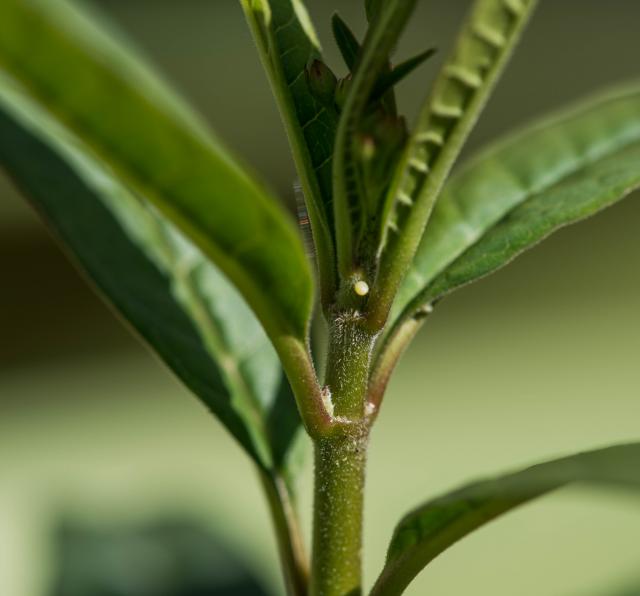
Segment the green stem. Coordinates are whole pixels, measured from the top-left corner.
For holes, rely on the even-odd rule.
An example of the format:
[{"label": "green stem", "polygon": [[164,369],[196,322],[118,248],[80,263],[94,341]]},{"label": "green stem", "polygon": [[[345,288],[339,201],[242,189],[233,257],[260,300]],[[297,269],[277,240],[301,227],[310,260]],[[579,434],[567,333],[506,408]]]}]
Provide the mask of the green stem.
[{"label": "green stem", "polygon": [[363,319],[356,311],[335,317],[331,327],[326,379],[326,385],[334,411],[334,425],[332,431],[315,441],[315,472],[314,517],[311,596],[360,596],[362,592],[362,526],[366,455],[370,420],[366,406],[367,383],[372,348],[376,337],[366,327]]},{"label": "green stem", "polygon": [[362,592],[362,520],[367,438],[367,433],[363,431],[359,437],[346,436],[318,441],[315,447],[315,479],[313,551],[311,596],[360,596]]},{"label": "green stem", "polygon": [[291,494],[283,478],[279,474],[273,475],[260,469],[260,476],[273,520],[287,593],[290,596],[308,596],[309,571],[301,529]]},{"label": "green stem", "polygon": [[313,438],[324,435],[331,426],[331,418],[323,403],[321,388],[318,382],[311,355],[307,346],[298,339],[291,336],[276,337],[273,342],[290,385],[295,397],[302,421],[308,434]]},{"label": "green stem", "polygon": [[373,358],[372,372],[369,384],[368,399],[377,418],[388,382],[400,358],[424,323],[432,308],[423,307],[414,311],[412,316],[406,317],[398,324],[380,341]]}]

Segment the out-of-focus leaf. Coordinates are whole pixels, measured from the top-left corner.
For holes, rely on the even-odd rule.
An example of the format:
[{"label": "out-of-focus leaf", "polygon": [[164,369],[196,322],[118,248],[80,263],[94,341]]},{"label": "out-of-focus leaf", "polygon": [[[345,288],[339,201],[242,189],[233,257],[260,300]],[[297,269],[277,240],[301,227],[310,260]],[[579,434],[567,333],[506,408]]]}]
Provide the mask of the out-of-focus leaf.
[{"label": "out-of-focus leaf", "polygon": [[424,305],[459,287],[499,268],[558,228],[589,216],[621,199],[640,184],[640,89],[637,85],[597,98],[507,138],[482,153],[448,183],[436,207],[409,273],[402,285],[392,315],[392,320],[411,316]]},{"label": "out-of-focus leaf", "polygon": [[536,5],[538,0],[475,0],[453,50],[443,65],[430,94],[421,110],[408,147],[396,170],[396,175],[385,200],[384,213],[381,222],[384,247],[381,259],[379,284],[372,297],[378,305],[375,317],[385,321],[394,298],[415,254],[437,198],[448,175],[479,115],[491,94]]},{"label": "out-of-focus leaf", "polygon": [[[636,579],[635,581],[628,581],[623,584],[616,582],[612,583],[611,587],[605,591],[603,590],[598,590],[593,592],[593,596],[640,596],[640,580]],[[577,592],[572,596],[578,596]],[[583,592],[579,596],[584,596]]]},{"label": "out-of-focus leaf", "polygon": [[[161,214],[141,197],[126,188],[99,158],[93,156],[86,146],[5,78],[0,77],[0,164],[6,169],[107,300],[111,303],[181,379],[216,415],[260,466],[268,470],[282,467],[299,425],[294,397],[278,387],[284,382],[276,354],[258,321],[237,291],[213,265]],[[278,426],[278,435],[271,430]]]},{"label": "out-of-focus leaf", "polygon": [[278,203],[238,165],[207,129],[122,41],[116,41],[66,0],[3,0],[0,4],[0,69],[22,84],[26,92],[71,130],[133,190],[152,203],[218,266],[236,286],[256,313],[277,347],[284,337],[305,338],[312,305],[312,278],[301,241],[292,222]]},{"label": "out-of-focus leaf", "polygon": [[160,519],[129,525],[88,524],[71,519],[62,521],[56,529],[55,540],[56,563],[48,596],[202,596],[206,595],[225,596],[267,596],[266,588],[260,584],[253,570],[247,567],[222,537],[211,533],[194,520],[175,518]]},{"label": "out-of-focus leaf", "polygon": [[313,95],[309,86],[305,72],[314,60],[321,60],[320,46],[308,14],[302,0],[241,0],[241,4],[251,28],[286,127],[303,190],[312,228],[323,297],[330,296],[335,285],[335,253],[332,232],[333,227],[332,196],[332,160],[337,118],[336,112]]},{"label": "out-of-focus leaf", "polygon": [[386,564],[372,592],[372,596],[395,596],[401,594],[418,573],[431,561],[455,542],[499,516],[525,503],[570,483],[580,483],[640,489],[640,443],[632,443],[583,453],[537,465],[524,470],[492,479],[476,482],[427,503],[406,516],[396,528],[388,552]]}]

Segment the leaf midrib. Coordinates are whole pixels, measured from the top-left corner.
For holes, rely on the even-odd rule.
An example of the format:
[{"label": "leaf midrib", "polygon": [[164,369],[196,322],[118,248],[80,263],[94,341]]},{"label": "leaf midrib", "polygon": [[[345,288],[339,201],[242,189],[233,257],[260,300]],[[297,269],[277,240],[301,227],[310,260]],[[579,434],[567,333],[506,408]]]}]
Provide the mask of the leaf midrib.
[{"label": "leaf midrib", "polygon": [[[215,260],[228,276],[233,277],[236,285],[249,300],[264,326],[269,330],[270,336],[289,335],[302,338],[305,334],[305,323],[301,320],[295,322],[281,312],[273,299],[262,291],[259,283],[237,263],[235,257],[241,257],[242,253],[233,246],[220,242],[198,224],[191,211],[190,206],[175,200],[176,190],[165,186],[160,188],[153,176],[134,159],[121,155],[119,146],[95,124],[94,120],[79,118],[71,111],[65,101],[58,101],[48,81],[42,81],[31,76],[31,67],[14,54],[0,57],[0,67],[41,103],[54,97],[53,107],[47,105],[47,110],[54,114],[72,131],[89,130],[90,134],[86,143],[100,159],[110,164],[119,177],[135,188],[139,189],[199,245],[202,250]],[[212,159],[214,163],[222,164],[233,172],[238,185],[252,195],[252,199],[259,202],[268,216],[273,217],[275,212],[274,203],[266,194],[261,184],[253,180],[224,152],[214,150],[217,146],[214,138],[207,134],[209,127],[195,127],[195,118],[189,118],[182,109],[172,113],[173,103],[161,95],[158,103],[149,99],[129,78],[128,61],[121,73],[104,66],[106,75],[119,82],[126,81],[128,91],[134,99],[157,117],[190,150],[194,148]],[[288,221],[279,228],[295,243],[300,241],[293,222]],[[61,37],[63,43],[75,50],[79,43],[76,38]],[[301,262],[307,267],[306,259],[301,258]]]},{"label": "leaf midrib", "polygon": [[[244,413],[249,412],[251,421],[247,424],[247,430],[254,437],[256,451],[264,461],[265,467],[271,467],[272,460],[267,438],[267,430],[265,426],[265,420],[259,402],[253,393],[236,360],[237,356],[228,346],[224,338],[224,333],[212,312],[207,308],[206,303],[191,275],[197,266],[192,267],[188,272],[182,272],[180,266],[172,262],[172,278],[183,287],[191,305],[189,316],[194,322],[207,351],[220,368],[232,402],[239,400],[242,405],[238,414],[244,419]],[[170,252],[170,248],[165,241],[165,246]],[[259,429],[258,437],[255,429]],[[164,240],[164,234],[159,230]]]},{"label": "leaf midrib", "polygon": [[[251,422],[245,426],[252,438],[256,452],[267,467],[271,464],[271,456],[268,444],[265,423],[261,416],[260,407],[239,367],[228,364],[236,358],[233,351],[229,349],[224,338],[224,332],[215,319],[191,274],[197,267],[208,264],[208,259],[201,251],[197,251],[198,261],[186,268],[167,236],[167,231],[146,204],[138,213],[138,217],[144,217],[155,238],[155,245],[158,249],[160,257],[166,267],[155,264],[162,274],[181,287],[189,298],[189,306],[185,305],[184,300],[178,297],[176,299],[194,325],[206,351],[212,360],[212,367],[217,363],[220,370],[231,401],[240,399],[243,405],[239,408],[234,408],[240,417],[244,418],[246,413],[250,414]],[[87,175],[82,173],[86,168],[94,169],[101,175],[105,175],[110,169],[97,152],[74,133],[61,123],[56,143],[60,149],[69,156],[76,172],[83,178]],[[10,91],[13,79],[0,75],[0,83],[5,83]],[[129,200],[135,201],[136,196],[122,185],[122,190],[129,196]],[[148,252],[137,238],[131,238],[144,253]],[[96,195],[102,203],[106,203],[101,190],[96,190]],[[173,224],[167,221],[164,225],[174,230]],[[116,212],[115,217],[120,218]]]}]

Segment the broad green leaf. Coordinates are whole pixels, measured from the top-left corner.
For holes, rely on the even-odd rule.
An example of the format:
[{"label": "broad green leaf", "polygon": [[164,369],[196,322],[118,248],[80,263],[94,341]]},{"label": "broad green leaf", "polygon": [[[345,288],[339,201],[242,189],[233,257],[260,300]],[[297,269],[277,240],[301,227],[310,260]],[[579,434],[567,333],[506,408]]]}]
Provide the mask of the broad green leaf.
[{"label": "broad green leaf", "polygon": [[537,124],[503,140],[483,152],[448,183],[437,205],[408,275],[402,285],[392,312],[392,321],[405,320],[431,301],[502,266],[558,228],[584,218],[621,199],[640,184],[640,86],[636,85],[601,96]]},{"label": "broad green leaf", "polygon": [[382,255],[379,284],[373,298],[379,304],[377,317],[384,320],[417,249],[437,198],[448,175],[479,115],[487,101],[537,4],[537,0],[475,0],[452,52],[443,65],[432,90],[418,117],[418,121],[387,197],[382,219],[384,247]]},{"label": "broad green leaf", "polygon": [[388,551],[386,564],[372,592],[372,596],[395,596],[401,594],[418,573],[431,561],[458,540],[501,515],[525,503],[571,483],[584,483],[640,490],[640,443],[633,443],[587,452],[537,465],[518,472],[470,484],[425,504],[406,516],[396,528]]},{"label": "broad green leaf", "polygon": [[312,304],[312,278],[301,241],[293,224],[274,199],[240,168],[208,130],[143,63],[119,40],[114,40],[66,0],[3,0],[0,4],[0,69],[20,82],[30,95],[73,132],[135,192],[144,195],[220,268],[236,286],[256,313],[277,347],[286,337],[305,338]]},{"label": "broad green leaf", "polygon": [[312,228],[323,296],[327,299],[335,286],[335,256],[333,236],[332,187],[332,160],[337,118],[336,112],[314,97],[308,85],[306,70],[313,60],[321,59],[319,43],[308,14],[301,0],[240,0],[250,26],[284,121],[303,189]]},{"label": "broad green leaf", "polygon": [[121,184],[101,159],[93,156],[83,143],[51,117],[5,77],[0,76],[0,162],[70,251],[73,257],[107,300],[112,304],[182,380],[216,415],[264,470],[282,469],[299,425],[295,401],[282,374],[276,354],[258,321],[237,291],[198,249],[152,206]]},{"label": "broad green leaf", "polygon": [[340,273],[343,279],[349,279],[355,274],[371,275],[372,262],[378,251],[379,239],[375,232],[378,216],[378,205],[367,202],[364,181],[367,159],[364,155],[360,134],[367,107],[377,82],[388,66],[389,57],[415,7],[416,0],[390,0],[380,7],[367,32],[362,48],[349,92],[341,114],[337,133],[334,160],[334,207],[338,263]]}]

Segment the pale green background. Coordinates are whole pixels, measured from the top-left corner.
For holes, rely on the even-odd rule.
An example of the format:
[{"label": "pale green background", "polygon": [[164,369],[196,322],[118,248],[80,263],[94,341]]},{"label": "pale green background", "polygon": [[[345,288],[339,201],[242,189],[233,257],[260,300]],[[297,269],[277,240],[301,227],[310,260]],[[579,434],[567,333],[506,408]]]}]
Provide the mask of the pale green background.
[{"label": "pale green background", "polygon": [[[52,549],[49,531],[58,514],[70,512],[105,524],[187,510],[227,538],[280,594],[278,570],[265,508],[250,466],[232,440],[90,294],[32,215],[0,179],[0,595],[41,596],[51,571]],[[382,564],[386,544],[398,516],[421,500],[471,478],[585,448],[640,438],[640,207],[637,194],[595,220],[559,234],[503,272],[445,301],[402,363],[393,382],[372,442],[366,515],[366,577],[371,582]],[[407,593],[415,595],[568,596],[613,595],[611,586],[640,579],[640,504],[637,498],[571,489],[527,507],[487,527],[437,559]],[[294,175],[276,111],[235,0],[103,0],[103,8],[128,31],[209,118],[227,142],[289,200]],[[475,146],[527,118],[607,84],[640,75],[640,3],[636,0],[542,0],[541,8],[471,143]],[[444,50],[467,2],[422,0],[420,12],[400,50],[402,56],[435,43]],[[334,7],[361,24],[359,2],[317,0],[309,3],[333,64],[338,65],[326,26]],[[401,88],[402,103],[413,114],[435,69],[431,64]],[[309,507],[309,473],[302,493],[306,511]]]}]

